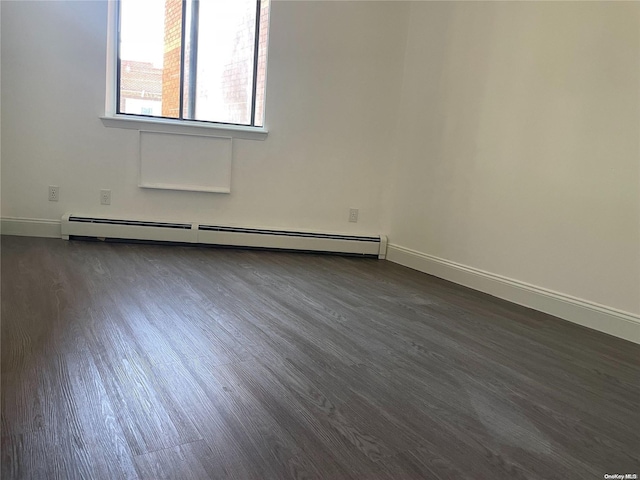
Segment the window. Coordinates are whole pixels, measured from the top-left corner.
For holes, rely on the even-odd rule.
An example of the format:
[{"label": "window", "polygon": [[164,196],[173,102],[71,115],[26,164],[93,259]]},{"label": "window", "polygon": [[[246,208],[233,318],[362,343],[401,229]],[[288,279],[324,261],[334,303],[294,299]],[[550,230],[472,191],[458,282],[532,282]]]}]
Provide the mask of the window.
[{"label": "window", "polygon": [[166,0],[149,2],[137,0],[119,0],[119,15],[116,99],[116,113],[120,114],[260,127],[264,125],[264,111],[269,0]]}]

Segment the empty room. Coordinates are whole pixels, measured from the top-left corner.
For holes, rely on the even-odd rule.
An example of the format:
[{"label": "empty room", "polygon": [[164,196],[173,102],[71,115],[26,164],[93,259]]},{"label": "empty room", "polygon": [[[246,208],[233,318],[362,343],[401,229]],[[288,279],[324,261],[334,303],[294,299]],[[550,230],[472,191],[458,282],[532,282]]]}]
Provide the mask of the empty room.
[{"label": "empty room", "polygon": [[635,480],[640,472],[640,2],[195,0],[1,0],[0,5],[1,63],[1,478],[6,479],[620,479]]}]

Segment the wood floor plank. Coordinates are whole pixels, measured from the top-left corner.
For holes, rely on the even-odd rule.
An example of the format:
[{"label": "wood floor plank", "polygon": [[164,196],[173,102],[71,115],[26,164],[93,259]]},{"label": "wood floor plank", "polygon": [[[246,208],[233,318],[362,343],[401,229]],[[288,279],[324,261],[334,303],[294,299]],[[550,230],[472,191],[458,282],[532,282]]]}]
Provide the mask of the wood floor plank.
[{"label": "wood floor plank", "polygon": [[436,454],[425,448],[417,448],[414,450],[409,450],[398,454],[391,458],[387,459],[382,467],[385,472],[389,474],[389,478],[436,478],[446,480],[471,480],[475,477],[472,472],[465,472],[451,463],[446,457]]},{"label": "wood floor plank", "polygon": [[61,458],[58,453],[55,440],[42,431],[37,433],[26,433],[2,436],[1,478],[14,479],[33,479],[62,478],[61,473],[67,471],[60,463]]},{"label": "wood floor plank", "polygon": [[3,479],[147,478],[242,479],[568,479],[603,478],[605,473],[637,472],[640,462],[640,346],[390,263],[371,259],[308,254],[159,245],[71,241],[3,236],[1,240],[1,471]]},{"label": "wood floor plank", "polygon": [[[256,365],[249,371],[245,370],[243,378],[248,378],[245,382],[251,389],[253,395],[258,397],[280,423],[289,427],[289,432],[303,448],[306,454],[323,452],[321,456],[309,454],[311,462],[322,462],[323,458],[331,458],[338,470],[334,475],[343,475],[339,470],[355,472],[355,476],[375,476],[377,469],[375,463],[382,458],[391,456],[394,452],[386,443],[394,444],[399,438],[393,436],[393,426],[385,424],[384,419],[378,418],[375,427],[365,421],[346,403],[339,400],[339,396],[327,390],[323,391],[311,380],[292,367],[289,360],[272,364],[272,368]],[[312,439],[310,433],[314,434]]]},{"label": "wood floor plank", "polygon": [[264,473],[255,450],[255,443],[243,425],[242,418],[231,407],[226,397],[226,390],[208,372],[218,365],[211,364],[207,367],[200,366],[198,362],[192,362],[189,366],[178,364],[161,364],[153,367],[159,381],[159,389],[162,393],[165,403],[171,403],[190,417],[207,445],[207,471],[211,472],[214,478],[259,478]]},{"label": "wood floor plank", "polygon": [[156,451],[137,456],[135,460],[138,473],[140,479],[157,480],[207,480],[212,478],[203,465],[202,459],[206,457],[206,445],[204,441],[195,442]]},{"label": "wood floor plank", "polygon": [[258,457],[263,459],[261,463],[268,466],[271,478],[316,478],[313,467],[306,463],[306,459],[295,440],[288,432],[290,417],[274,418],[265,404],[252,393],[253,376],[246,374],[253,364],[237,364],[217,366],[209,364],[204,358],[202,362],[192,362],[190,368],[201,384],[209,389],[214,388],[220,393],[215,401],[217,410],[226,418],[234,433],[245,446],[251,457]]},{"label": "wood floor plank", "polygon": [[101,308],[92,311],[86,329],[88,340],[95,352],[96,363],[109,398],[116,408],[118,420],[124,432],[132,452],[136,455],[201,439],[197,430],[189,418],[171,406],[163,404],[155,386],[156,381],[149,363],[137,350],[137,345],[120,318],[105,309]]},{"label": "wood floor plank", "polygon": [[[47,394],[42,402],[42,426],[30,432],[6,435],[7,431],[3,431],[3,459],[3,471],[7,478],[110,478],[136,479],[137,475],[133,467],[132,456],[95,366],[91,357],[77,355],[52,358],[32,374],[46,386]],[[48,468],[43,470],[43,464]]]},{"label": "wood floor plank", "polygon": [[77,355],[72,357],[67,355],[67,363],[69,371],[70,396],[73,398],[80,430],[79,438],[74,441],[83,443],[82,448],[86,453],[87,459],[88,473],[90,477],[133,479],[137,478],[132,459],[133,455],[119,422],[113,405],[108,395],[92,356]]}]

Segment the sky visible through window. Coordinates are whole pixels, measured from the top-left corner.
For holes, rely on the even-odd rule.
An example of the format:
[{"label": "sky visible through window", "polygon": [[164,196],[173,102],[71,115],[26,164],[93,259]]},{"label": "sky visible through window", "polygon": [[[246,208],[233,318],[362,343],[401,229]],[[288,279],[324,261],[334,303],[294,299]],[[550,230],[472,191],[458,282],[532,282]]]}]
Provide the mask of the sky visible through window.
[{"label": "sky visible through window", "polygon": [[121,58],[134,61],[153,63],[154,68],[163,68],[163,58],[164,18],[165,6],[163,1],[153,0],[121,0],[121,52]]}]

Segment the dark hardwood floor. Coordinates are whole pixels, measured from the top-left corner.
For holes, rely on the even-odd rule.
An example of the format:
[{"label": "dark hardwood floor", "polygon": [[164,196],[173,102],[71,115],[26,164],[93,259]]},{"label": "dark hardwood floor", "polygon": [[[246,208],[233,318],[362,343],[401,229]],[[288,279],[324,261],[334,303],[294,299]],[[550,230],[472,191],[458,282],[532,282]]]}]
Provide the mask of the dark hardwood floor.
[{"label": "dark hardwood floor", "polygon": [[114,244],[2,236],[2,335],[1,339],[2,423],[2,479],[165,479],[303,479],[602,479],[605,473],[640,473],[640,346],[475,292],[385,261],[306,254],[168,246]]}]

